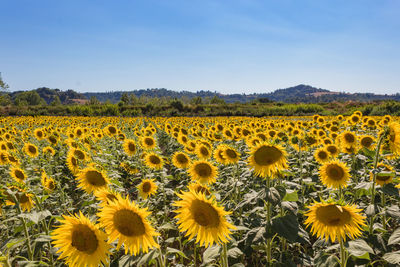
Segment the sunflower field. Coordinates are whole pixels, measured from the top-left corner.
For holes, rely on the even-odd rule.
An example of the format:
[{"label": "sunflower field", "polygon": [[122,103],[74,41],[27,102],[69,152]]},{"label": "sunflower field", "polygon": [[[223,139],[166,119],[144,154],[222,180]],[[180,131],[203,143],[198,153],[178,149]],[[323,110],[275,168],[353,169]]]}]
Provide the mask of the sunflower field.
[{"label": "sunflower field", "polygon": [[376,117],[365,116],[358,111],[350,116],[264,117],[154,117],[150,118],[92,117],[0,117],[0,266],[222,266],[400,266],[400,182],[397,176],[400,166],[400,118],[388,116]]}]

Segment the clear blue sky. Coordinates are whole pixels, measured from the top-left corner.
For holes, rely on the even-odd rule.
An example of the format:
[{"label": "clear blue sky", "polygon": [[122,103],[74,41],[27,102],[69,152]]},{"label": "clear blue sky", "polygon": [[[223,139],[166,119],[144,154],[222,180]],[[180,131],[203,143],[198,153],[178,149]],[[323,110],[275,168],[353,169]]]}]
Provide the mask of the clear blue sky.
[{"label": "clear blue sky", "polygon": [[400,92],[400,0],[273,0],[269,1],[241,0],[214,1],[210,0],[145,0],[141,1],[81,0],[0,0],[0,72],[12,91],[44,87],[90,91],[128,90],[160,87],[176,90],[214,90],[224,93],[268,92],[278,88],[284,88],[302,83],[337,91],[389,93]]}]

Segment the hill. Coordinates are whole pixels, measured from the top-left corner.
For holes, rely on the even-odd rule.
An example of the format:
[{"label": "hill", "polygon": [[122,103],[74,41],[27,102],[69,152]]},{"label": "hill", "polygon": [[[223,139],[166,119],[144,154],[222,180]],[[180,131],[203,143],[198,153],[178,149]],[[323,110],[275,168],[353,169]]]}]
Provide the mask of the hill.
[{"label": "hill", "polygon": [[[174,91],[163,88],[145,89],[126,91],[94,92],[79,93],[73,90],[62,91],[58,89],[51,89],[44,87],[32,90],[29,92],[36,92],[48,105],[58,97],[62,104],[67,104],[76,103],[80,104],[85,103],[90,99],[95,97],[99,102],[105,102],[118,103],[124,94],[133,95],[140,99],[158,98],[168,100],[175,99],[179,99],[186,103],[190,102],[194,98],[211,99],[216,97],[228,103],[245,103],[257,101],[260,102],[267,102],[304,103],[327,103],[340,101],[341,102],[353,101],[360,102],[368,102],[380,100],[393,100],[400,101],[400,94],[388,95],[382,95],[370,93],[354,93],[336,92],[314,87],[302,84],[288,88],[278,89],[269,93],[237,94],[222,94],[215,91],[199,91],[195,92],[183,91]],[[7,93],[14,102],[26,92],[22,91]]]}]

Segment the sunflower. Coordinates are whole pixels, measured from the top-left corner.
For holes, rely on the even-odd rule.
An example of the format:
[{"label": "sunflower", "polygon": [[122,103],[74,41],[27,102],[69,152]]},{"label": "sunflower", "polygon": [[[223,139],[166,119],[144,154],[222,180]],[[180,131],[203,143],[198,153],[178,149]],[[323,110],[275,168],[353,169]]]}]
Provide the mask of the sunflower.
[{"label": "sunflower", "polygon": [[336,157],[339,155],[339,151],[340,152],[338,147],[334,144],[330,144],[330,145],[325,146],[325,149],[330,153],[331,157],[335,158]]},{"label": "sunflower", "polygon": [[202,246],[208,247],[216,243],[227,243],[230,238],[231,231],[237,228],[226,220],[226,216],[231,212],[226,212],[223,208],[219,206],[214,197],[207,198],[205,194],[192,191],[186,192],[182,192],[182,194],[177,194],[182,200],[177,201],[172,205],[178,207],[176,211],[177,215],[174,217],[178,219],[179,228],[181,232],[186,232],[186,235],[191,239],[196,236],[196,243],[198,243]]},{"label": "sunflower", "polygon": [[264,142],[257,145],[257,146],[253,147],[250,153],[251,155],[249,158],[249,165],[254,169],[254,173],[259,176],[264,177],[270,176],[278,171],[283,169],[287,167],[286,153],[283,148],[279,145],[268,144]]},{"label": "sunflower", "polygon": [[357,145],[357,139],[356,135],[352,132],[348,131],[344,131],[340,136],[339,138],[340,142],[340,145],[343,152],[347,153],[350,151],[352,151],[351,148],[355,148]]},{"label": "sunflower", "polygon": [[149,150],[154,149],[156,147],[156,143],[153,137],[148,136],[141,139],[141,144],[144,149]]},{"label": "sunflower", "polygon": [[22,182],[24,183],[27,177],[25,173],[22,169],[16,167],[12,167],[10,170],[10,174],[12,178],[13,178],[18,182]]},{"label": "sunflower", "polygon": [[188,187],[190,191],[193,191],[197,193],[202,193],[206,195],[207,196],[211,194],[210,188],[206,185],[204,185],[197,183],[190,183]]},{"label": "sunflower", "polygon": [[400,124],[396,122],[391,122],[389,125],[389,130],[388,139],[390,151],[395,155],[397,156],[400,155]]},{"label": "sunflower", "polygon": [[227,164],[235,164],[239,161],[240,157],[240,154],[233,148],[229,146],[225,146],[225,148],[222,153],[223,153],[223,156]]},{"label": "sunflower", "polygon": [[191,161],[188,155],[183,152],[175,152],[172,157],[172,164],[176,167],[181,169],[185,169],[188,168],[191,162]]},{"label": "sunflower", "polygon": [[199,159],[206,160],[211,157],[212,153],[209,148],[209,147],[203,144],[198,144],[195,149],[195,152]]},{"label": "sunflower", "polygon": [[35,136],[37,140],[41,140],[45,138],[45,135],[42,129],[35,129],[34,132],[34,136]]},{"label": "sunflower", "polygon": [[41,183],[43,187],[44,187],[46,191],[50,192],[54,190],[56,188],[56,184],[53,178],[48,177],[45,171],[43,171],[41,177]]},{"label": "sunflower", "polygon": [[221,144],[220,145],[219,144],[215,150],[214,149],[213,155],[215,159],[218,163],[225,164],[226,164],[226,160],[224,156],[225,145]]},{"label": "sunflower", "polygon": [[44,147],[42,151],[43,151],[43,154],[46,154],[54,156],[55,155],[55,151],[52,147],[48,146],[46,147]]},{"label": "sunflower", "polygon": [[106,241],[107,237],[105,233],[99,229],[99,227],[92,222],[80,212],[74,216],[67,216],[63,215],[63,219],[59,219],[60,224],[51,234],[53,241],[53,245],[57,248],[60,254],[59,259],[65,259],[68,266],[81,266],[96,267],[102,264],[107,264],[109,260],[109,250],[111,247]]},{"label": "sunflower", "polygon": [[149,248],[159,247],[157,243],[155,242],[154,237],[158,235],[145,217],[151,214],[146,207],[144,210],[134,203],[130,201],[128,197],[123,199],[119,194],[117,200],[111,201],[108,205],[101,207],[100,211],[98,214],[99,220],[101,224],[105,229],[109,237],[108,243],[112,243],[118,239],[117,250],[124,244],[126,254],[128,253],[136,255],[142,250],[144,252],[148,252]]},{"label": "sunflower", "polygon": [[322,147],[318,149],[314,152],[314,157],[317,162],[321,164],[325,163],[325,162],[329,161],[331,155],[328,150],[327,150],[323,147]]},{"label": "sunflower", "polygon": [[113,126],[114,125],[110,125],[104,128],[104,133],[108,135],[110,137],[111,137],[115,136],[118,132],[118,131],[117,127]]},{"label": "sunflower", "polygon": [[100,201],[102,205],[106,205],[113,201],[117,200],[119,193],[109,188],[105,188],[94,191],[94,194],[99,201]]},{"label": "sunflower", "polygon": [[[392,182],[393,178],[393,174],[395,173],[392,167],[386,164],[382,163],[378,163],[377,166],[377,168],[382,170],[382,172],[389,173],[388,175],[385,175],[381,173],[380,175],[376,175],[376,183],[382,186],[386,184],[388,184]],[[373,180],[373,174],[371,171],[370,178],[372,182]]]},{"label": "sunflower", "polygon": [[[15,196],[16,199],[19,203],[22,210],[22,211],[26,211],[30,212],[34,205],[32,198],[34,196],[30,193],[26,192],[26,190],[25,189],[14,186],[12,186],[8,189],[12,190],[16,189]],[[14,203],[14,198],[12,197],[6,192],[6,205],[16,205],[15,201]]]},{"label": "sunflower", "polygon": [[146,199],[151,195],[156,193],[157,189],[158,188],[153,179],[144,179],[137,187],[139,191],[139,195],[144,199]]},{"label": "sunflower", "polygon": [[88,167],[82,170],[81,170],[77,176],[78,186],[86,191],[86,192],[91,193],[100,189],[108,188],[107,187],[108,183],[109,185],[109,180],[107,176],[104,172],[100,171],[93,167]]},{"label": "sunflower", "polygon": [[85,152],[80,149],[76,148],[74,148],[70,150],[69,154],[73,154],[75,158],[79,160],[84,161],[88,160],[88,157]]},{"label": "sunflower", "polygon": [[328,241],[330,239],[333,243],[341,240],[346,241],[346,236],[351,239],[355,239],[361,235],[361,228],[366,225],[365,222],[365,217],[360,214],[361,210],[354,205],[344,205],[337,203],[320,203],[316,202],[307,208],[309,209],[305,214],[306,218],[305,224],[308,228],[311,224],[311,230],[312,234]]},{"label": "sunflower", "polygon": [[9,160],[8,159],[8,153],[4,151],[1,151],[0,154],[0,165],[4,165],[8,164]]},{"label": "sunflower", "polygon": [[373,145],[375,141],[375,138],[371,136],[367,135],[364,135],[360,137],[360,143],[361,147],[366,148],[371,150],[372,148],[373,150]]},{"label": "sunflower", "polygon": [[73,175],[79,172],[79,164],[77,159],[74,155],[70,153],[66,159],[66,164],[69,169]]},{"label": "sunflower", "polygon": [[162,168],[164,163],[162,158],[158,155],[155,153],[147,153],[144,158],[146,166],[150,167],[149,168],[158,170]]},{"label": "sunflower", "polygon": [[23,149],[26,154],[32,158],[34,158],[38,156],[39,154],[38,149],[34,144],[30,143],[26,143],[23,148]]},{"label": "sunflower", "polygon": [[206,184],[204,183],[210,184],[215,182],[216,181],[216,177],[218,174],[217,168],[214,165],[207,161],[203,161],[199,160],[192,163],[188,171],[192,180],[200,182],[202,184]]},{"label": "sunflower", "polygon": [[328,187],[337,189],[342,187],[342,188],[347,186],[347,183],[350,178],[349,172],[349,168],[343,163],[338,161],[339,160],[333,160],[331,161],[326,163],[320,167],[319,172],[321,180],[322,183]]},{"label": "sunflower", "polygon": [[20,165],[20,163],[19,159],[15,156],[14,155],[8,154],[8,161],[11,165],[16,166],[16,167]]},{"label": "sunflower", "polygon": [[137,148],[136,147],[135,141],[131,139],[125,139],[123,146],[123,148],[126,154],[130,156],[134,156],[136,152]]}]

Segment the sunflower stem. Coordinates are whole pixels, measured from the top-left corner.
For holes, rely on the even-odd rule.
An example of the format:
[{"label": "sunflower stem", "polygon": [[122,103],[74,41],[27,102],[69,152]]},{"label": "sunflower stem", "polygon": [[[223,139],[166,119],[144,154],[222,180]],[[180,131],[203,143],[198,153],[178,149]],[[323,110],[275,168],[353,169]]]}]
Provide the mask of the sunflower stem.
[{"label": "sunflower stem", "polygon": [[346,255],[346,251],[344,245],[343,239],[341,237],[340,239],[340,253],[341,267],[346,267],[347,261]]},{"label": "sunflower stem", "polygon": [[[30,238],[26,221],[23,217],[19,217],[19,218],[22,223],[25,236],[26,240],[27,247],[28,257],[30,261],[33,261],[33,251],[30,242]],[[18,212],[20,215],[23,214],[23,213],[20,207],[20,204],[17,198],[14,194],[10,194],[13,199],[14,203],[16,203],[16,205]]]},{"label": "sunflower stem", "polygon": [[[371,203],[374,207],[375,205],[375,193],[376,175],[377,175],[376,171],[379,158],[379,154],[381,145],[387,133],[387,131],[385,131],[380,137],[376,147],[374,162],[373,181],[371,193]],[[370,234],[372,234],[373,230],[374,214],[371,218],[370,222],[369,229]]]},{"label": "sunflower stem", "polygon": [[382,218],[381,216],[382,223],[384,230],[387,230],[386,223],[386,199],[385,194],[386,193],[382,192],[381,202],[383,209]]},{"label": "sunflower stem", "polygon": [[223,258],[222,256],[223,261],[222,266],[225,267],[229,267],[228,260],[227,250],[227,246],[226,243],[223,243]]},{"label": "sunflower stem", "polygon": [[[266,250],[268,266],[272,265],[271,264],[271,238],[269,238],[267,239]],[[266,210],[267,208],[267,218],[266,227],[267,227],[266,231],[268,234],[268,227],[270,226],[271,222],[271,205],[269,199],[266,204],[267,205]],[[270,177],[267,177],[267,191],[269,194],[270,182]]]},{"label": "sunflower stem", "polygon": [[[54,261],[53,256],[51,252],[51,243],[49,240],[48,244],[49,248],[49,256],[50,266],[54,266]],[[46,234],[48,236],[50,235],[49,230],[49,228],[45,221],[46,220],[43,220],[41,221]],[[39,200],[36,194],[34,194],[35,201],[40,211],[43,211],[43,209]]]},{"label": "sunflower stem", "polygon": [[197,267],[198,266],[197,259],[197,245],[198,244],[194,243],[194,266]]}]

